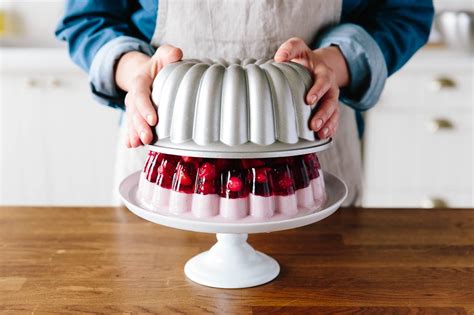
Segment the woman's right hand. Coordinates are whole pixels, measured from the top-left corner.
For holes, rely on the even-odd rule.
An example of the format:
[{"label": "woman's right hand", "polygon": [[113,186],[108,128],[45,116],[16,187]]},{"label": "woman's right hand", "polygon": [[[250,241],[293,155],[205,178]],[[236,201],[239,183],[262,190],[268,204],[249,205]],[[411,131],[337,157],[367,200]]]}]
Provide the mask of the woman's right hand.
[{"label": "woman's right hand", "polygon": [[153,134],[150,126],[155,126],[158,122],[158,118],[156,109],[151,100],[151,90],[154,79],[161,69],[168,64],[182,59],[183,53],[180,49],[170,45],[163,45],[157,49],[154,55],[150,57],[138,51],[129,52],[123,55],[118,61],[115,76],[116,84],[123,90],[127,92],[125,99],[126,114],[126,120],[128,135],[125,145],[130,148],[138,147],[144,144],[150,144],[153,139]]}]

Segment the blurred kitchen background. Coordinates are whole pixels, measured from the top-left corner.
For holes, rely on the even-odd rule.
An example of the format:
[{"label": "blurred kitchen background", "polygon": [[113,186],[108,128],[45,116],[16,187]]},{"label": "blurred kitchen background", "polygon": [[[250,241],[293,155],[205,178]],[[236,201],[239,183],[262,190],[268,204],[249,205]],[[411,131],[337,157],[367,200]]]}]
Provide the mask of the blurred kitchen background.
[{"label": "blurred kitchen background", "polygon": [[[87,77],[68,58],[66,46],[54,38],[54,29],[63,9],[63,0],[0,0],[0,205],[110,205],[114,203],[113,172],[120,112],[95,103],[90,95]],[[470,0],[436,0],[437,18],[430,42],[404,68],[389,79],[379,104],[366,115],[366,129],[364,141],[364,160],[366,192],[363,205],[367,207],[474,207],[474,139],[473,135],[474,115],[474,2]]]}]

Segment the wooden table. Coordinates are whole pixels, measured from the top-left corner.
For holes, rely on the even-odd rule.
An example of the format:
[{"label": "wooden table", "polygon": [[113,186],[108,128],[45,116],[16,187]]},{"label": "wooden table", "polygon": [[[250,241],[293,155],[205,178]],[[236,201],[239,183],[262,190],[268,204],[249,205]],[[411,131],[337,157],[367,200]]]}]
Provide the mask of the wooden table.
[{"label": "wooden table", "polygon": [[393,210],[343,209],[324,221],[294,230],[249,236],[252,245],[277,259],[283,269],[275,281],[260,287],[238,290],[226,290],[203,287],[188,280],[183,274],[183,266],[188,258],[210,247],[214,241],[214,235],[181,231],[159,226],[140,219],[123,208],[64,208],[2,207],[0,211],[0,310],[36,312],[151,312],[165,314],[179,313],[294,314],[346,312],[379,313],[474,314],[474,210]]}]

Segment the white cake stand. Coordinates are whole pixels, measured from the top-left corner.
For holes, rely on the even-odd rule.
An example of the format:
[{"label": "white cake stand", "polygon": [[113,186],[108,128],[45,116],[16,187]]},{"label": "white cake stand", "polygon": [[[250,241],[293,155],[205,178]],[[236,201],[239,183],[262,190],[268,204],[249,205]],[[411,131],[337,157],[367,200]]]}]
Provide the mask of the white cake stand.
[{"label": "white cake stand", "polygon": [[257,286],[271,281],[279,274],[280,268],[275,259],[253,249],[247,242],[248,233],[256,233],[269,232],[290,229],[308,225],[321,220],[334,213],[341,205],[347,194],[347,188],[343,181],[331,174],[326,172],[324,174],[327,196],[327,200],[322,209],[312,213],[288,219],[264,222],[234,223],[210,222],[188,219],[171,215],[165,215],[147,210],[141,205],[137,197],[137,192],[140,173],[136,172],[124,179],[119,188],[121,197],[127,208],[140,217],[149,221],[166,226],[179,229],[198,232],[216,233],[218,241],[211,249],[192,258],[185,264],[184,270],[187,277],[197,283],[207,286],[219,288],[243,288]]}]

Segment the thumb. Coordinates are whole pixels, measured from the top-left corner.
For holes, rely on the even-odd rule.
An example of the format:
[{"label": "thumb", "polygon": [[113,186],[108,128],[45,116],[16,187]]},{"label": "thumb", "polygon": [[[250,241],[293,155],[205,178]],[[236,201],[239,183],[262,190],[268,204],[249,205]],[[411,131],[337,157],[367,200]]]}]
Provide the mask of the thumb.
[{"label": "thumb", "polygon": [[310,49],[302,39],[298,38],[291,38],[282,44],[277,51],[274,58],[275,62],[285,62],[293,60],[305,55]]},{"label": "thumb", "polygon": [[166,44],[159,47],[155,53],[153,57],[158,59],[160,67],[161,68],[170,63],[178,61],[182,59],[183,55],[183,54],[182,50],[178,48],[171,45]]}]

